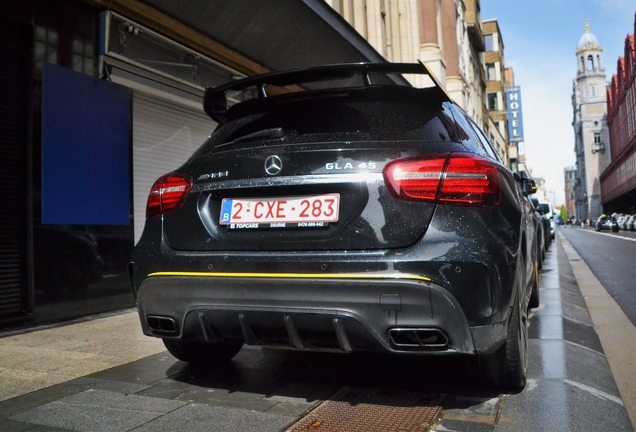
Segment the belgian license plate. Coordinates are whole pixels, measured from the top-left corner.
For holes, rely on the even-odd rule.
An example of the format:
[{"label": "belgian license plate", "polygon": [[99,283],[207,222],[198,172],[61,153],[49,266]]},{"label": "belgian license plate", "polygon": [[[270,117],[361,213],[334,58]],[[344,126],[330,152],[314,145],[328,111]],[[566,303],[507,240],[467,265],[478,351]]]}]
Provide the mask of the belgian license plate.
[{"label": "belgian license plate", "polygon": [[228,225],[230,229],[253,228],[289,228],[293,227],[306,228],[318,228],[326,226],[330,223],[338,221],[339,213],[339,194],[332,194],[292,197],[253,198],[242,199],[226,198],[222,200],[220,218],[220,225]]}]

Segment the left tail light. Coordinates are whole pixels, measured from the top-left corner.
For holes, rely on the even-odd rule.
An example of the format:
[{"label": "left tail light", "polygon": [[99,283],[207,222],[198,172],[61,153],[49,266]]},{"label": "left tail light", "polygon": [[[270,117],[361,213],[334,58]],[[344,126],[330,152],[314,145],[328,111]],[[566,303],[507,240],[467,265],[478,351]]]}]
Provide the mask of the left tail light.
[{"label": "left tail light", "polygon": [[154,183],[149,193],[146,210],[146,218],[150,218],[156,216],[175,210],[181,207],[185,201],[192,187],[192,179],[189,175],[176,172],[172,172],[161,177]]},{"label": "left tail light", "polygon": [[412,158],[394,161],[385,167],[384,174],[385,182],[392,193],[397,199],[481,207],[494,207],[498,205],[501,199],[501,186],[498,167],[493,162],[473,154],[466,153],[435,154],[424,158]]}]

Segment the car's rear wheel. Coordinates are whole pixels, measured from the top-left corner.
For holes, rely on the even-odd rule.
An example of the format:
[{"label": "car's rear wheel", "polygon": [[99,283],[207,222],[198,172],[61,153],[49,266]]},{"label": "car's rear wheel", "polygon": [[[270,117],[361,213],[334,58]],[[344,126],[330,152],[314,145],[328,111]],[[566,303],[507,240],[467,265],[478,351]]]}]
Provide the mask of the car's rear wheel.
[{"label": "car's rear wheel", "polygon": [[480,356],[479,361],[480,371],[485,380],[487,385],[491,385],[501,389],[516,392],[520,391],[525,387],[527,372],[527,351],[528,337],[527,314],[522,312],[517,301],[515,302],[508,325],[508,333],[505,343],[493,354]]},{"label": "car's rear wheel", "polygon": [[535,264],[535,269],[534,276],[532,284],[532,289],[528,307],[532,308],[537,308],[540,304],[539,276],[539,268],[538,264]]},{"label": "car's rear wheel", "polygon": [[242,344],[238,343],[210,343],[194,341],[184,341],[172,339],[163,339],[163,342],[169,352],[177,359],[195,364],[209,364],[227,362],[230,360],[240,351]]}]

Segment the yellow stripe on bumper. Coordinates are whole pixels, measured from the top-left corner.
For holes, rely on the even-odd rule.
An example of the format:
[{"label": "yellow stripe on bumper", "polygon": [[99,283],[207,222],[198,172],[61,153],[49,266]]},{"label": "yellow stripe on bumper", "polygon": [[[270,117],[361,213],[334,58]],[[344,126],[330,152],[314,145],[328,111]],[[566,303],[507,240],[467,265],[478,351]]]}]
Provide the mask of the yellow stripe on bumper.
[{"label": "yellow stripe on bumper", "polygon": [[289,278],[306,279],[310,278],[315,279],[404,279],[424,281],[431,281],[431,279],[423,276],[403,274],[323,274],[301,273],[235,273],[213,272],[156,272],[148,275],[148,277],[165,276],[196,277],[217,277],[240,278]]}]

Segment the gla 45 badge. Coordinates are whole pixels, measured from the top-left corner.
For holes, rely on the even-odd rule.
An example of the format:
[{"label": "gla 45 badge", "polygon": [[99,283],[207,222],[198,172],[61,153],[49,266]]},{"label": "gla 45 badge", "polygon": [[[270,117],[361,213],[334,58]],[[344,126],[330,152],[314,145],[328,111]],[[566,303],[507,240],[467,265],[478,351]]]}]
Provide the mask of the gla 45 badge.
[{"label": "gla 45 badge", "polygon": [[[326,170],[350,170],[354,169],[354,162],[345,162],[347,163],[339,162],[334,163],[327,163],[325,166]],[[357,169],[368,170],[372,170],[376,168],[376,162],[362,162],[357,165]]]}]

